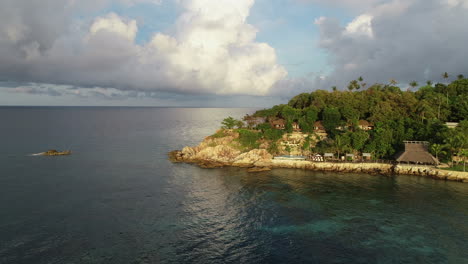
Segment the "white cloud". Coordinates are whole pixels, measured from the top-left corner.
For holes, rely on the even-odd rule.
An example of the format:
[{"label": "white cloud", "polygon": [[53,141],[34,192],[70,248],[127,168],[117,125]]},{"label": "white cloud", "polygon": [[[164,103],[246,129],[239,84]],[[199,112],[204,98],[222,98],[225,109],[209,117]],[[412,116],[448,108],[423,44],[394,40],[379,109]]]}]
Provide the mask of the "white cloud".
[{"label": "white cloud", "polygon": [[370,9],[382,3],[389,1],[390,0],[295,0],[301,2],[313,3],[322,5],[327,6],[342,8],[346,9],[348,11],[365,11]]},{"label": "white cloud", "polygon": [[111,13],[106,16],[97,18],[91,26],[90,31],[91,34],[96,34],[100,31],[105,31],[115,33],[120,35],[134,42],[138,29],[136,20],[125,21],[120,17],[114,13]]},{"label": "white cloud", "polygon": [[356,18],[346,26],[345,33],[349,35],[366,36],[372,38],[373,36],[372,24],[373,16],[366,14],[362,14],[364,15],[361,15]]},{"label": "white cloud", "polygon": [[[161,90],[173,92],[266,95],[278,80],[286,78],[287,71],[278,64],[275,51],[269,44],[256,42],[257,30],[245,21],[255,0],[217,0],[178,0],[185,10],[176,21],[171,34],[156,33],[148,43],[142,45],[134,42],[139,30],[136,20],[123,18],[113,13],[95,19],[86,30],[73,30],[69,27],[63,28],[50,38],[45,38],[41,32],[47,32],[49,28],[37,28],[32,35],[33,26],[26,23],[26,31],[16,26],[17,30],[2,37],[0,29],[0,43],[5,42],[9,45],[0,46],[0,60],[6,61],[15,66],[7,68],[0,66],[0,77],[8,80],[28,82],[42,82],[83,86],[113,87],[123,90],[154,91]],[[17,46],[12,39],[22,39]],[[127,3],[142,2],[133,0]],[[21,14],[13,17],[23,18]],[[72,0],[70,6],[76,5]]]},{"label": "white cloud", "polygon": [[155,48],[157,56],[161,56],[168,66],[168,79],[177,79],[179,87],[188,87],[198,83],[199,88],[214,91],[220,94],[253,94],[262,95],[268,93],[269,89],[279,80],[284,78],[287,74],[284,68],[278,65],[275,51],[267,43],[255,43],[256,29],[245,22],[254,0],[231,1],[227,0],[221,0],[214,2],[206,0],[183,1],[186,11],[178,20],[176,24],[177,31],[174,37],[157,33],[152,40],[150,45]]},{"label": "white cloud", "polygon": [[441,0],[444,2],[450,7],[461,7],[468,8],[468,0]]}]

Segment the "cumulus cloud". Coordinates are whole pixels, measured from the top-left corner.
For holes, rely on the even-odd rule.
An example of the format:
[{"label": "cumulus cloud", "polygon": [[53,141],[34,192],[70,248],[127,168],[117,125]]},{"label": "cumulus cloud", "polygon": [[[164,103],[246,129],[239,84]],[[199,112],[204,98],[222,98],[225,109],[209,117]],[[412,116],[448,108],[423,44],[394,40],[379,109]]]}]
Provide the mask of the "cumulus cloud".
[{"label": "cumulus cloud", "polygon": [[134,41],[138,30],[136,20],[132,20],[127,22],[114,13],[111,13],[106,16],[97,18],[91,26],[90,29],[90,33],[94,35],[99,33],[101,31],[105,31],[115,33],[124,37],[131,41]]},{"label": "cumulus cloud", "polygon": [[375,6],[357,17],[347,25],[341,25],[337,19],[321,17],[315,21],[320,30],[320,46],[329,53],[334,71],[324,80],[317,80],[323,88],[328,88],[334,84],[344,88],[348,81],[363,75],[368,83],[379,82],[385,82],[391,79],[395,79],[401,83],[407,83],[413,80],[422,81],[428,80],[441,81],[441,74],[446,71],[454,75],[465,72],[468,67],[468,61],[464,59],[462,55],[468,53],[468,27],[468,18],[465,14],[468,10],[468,0],[412,0],[408,1],[392,0]]},{"label": "cumulus cloud", "polygon": [[[112,13],[95,19],[87,26],[82,23],[75,27],[69,17],[76,11],[77,1],[69,0],[63,9],[63,1],[53,0],[45,0],[56,6],[57,17],[50,14],[49,7],[38,11],[35,19],[28,18],[27,14],[35,7],[28,1],[7,0],[0,11],[0,24],[8,26],[0,26],[0,61],[5,62],[0,65],[0,79],[22,82],[38,82],[75,85],[89,87],[111,87],[123,90],[150,91],[166,91],[188,93],[238,94],[266,95],[279,80],[286,77],[287,71],[278,64],[275,50],[267,44],[255,41],[257,30],[246,22],[254,0],[220,0],[216,1],[204,0],[178,0],[185,10],[175,23],[171,34],[155,33],[149,42],[144,44],[138,44],[134,41],[138,33],[138,26],[135,20]],[[120,0],[124,3],[131,4],[142,2],[161,3],[153,0]],[[9,13],[9,9],[16,10],[4,19],[1,15]],[[99,0],[100,5],[106,5],[106,0]],[[80,3],[82,8],[86,4],[86,0]]]},{"label": "cumulus cloud", "polygon": [[[334,7],[343,8],[349,11],[353,11],[353,12],[365,10],[369,9],[375,6],[386,2],[391,0],[295,0],[301,2],[310,3],[321,4],[319,5]],[[454,0],[452,1],[456,1],[458,0]]]}]

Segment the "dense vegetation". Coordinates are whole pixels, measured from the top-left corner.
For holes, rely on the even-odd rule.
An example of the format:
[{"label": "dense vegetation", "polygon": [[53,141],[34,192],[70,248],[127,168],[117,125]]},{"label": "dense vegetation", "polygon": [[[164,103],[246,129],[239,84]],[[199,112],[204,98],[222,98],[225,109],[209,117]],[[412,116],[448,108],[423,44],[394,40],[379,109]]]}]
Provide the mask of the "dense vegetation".
[{"label": "dense vegetation", "polygon": [[[252,116],[257,117],[264,117],[268,121],[280,118],[286,120],[286,126],[284,132],[274,129],[267,123],[257,126],[262,133],[254,137],[275,141],[285,132],[292,132],[292,123],[297,122],[304,133],[314,133],[313,125],[315,121],[321,120],[327,132],[328,138],[318,143],[312,151],[317,152],[333,152],[337,153],[352,152],[368,152],[379,158],[393,158],[394,154],[403,149],[403,141],[408,140],[429,141],[434,155],[443,160],[450,160],[453,155],[463,155],[468,147],[468,79],[460,77],[448,85],[440,83],[434,85],[430,82],[413,92],[418,85],[415,81],[410,84],[411,88],[403,92],[393,81],[388,84],[375,84],[364,90],[359,90],[366,86],[362,78],[350,82],[347,91],[338,91],[335,86],[332,91],[319,90],[309,93],[302,93],[291,99],[288,104],[278,105],[271,108],[258,111]],[[359,120],[366,120],[374,124],[374,129],[368,131],[360,130],[357,125]],[[456,129],[449,129],[444,122],[460,122]]]}]

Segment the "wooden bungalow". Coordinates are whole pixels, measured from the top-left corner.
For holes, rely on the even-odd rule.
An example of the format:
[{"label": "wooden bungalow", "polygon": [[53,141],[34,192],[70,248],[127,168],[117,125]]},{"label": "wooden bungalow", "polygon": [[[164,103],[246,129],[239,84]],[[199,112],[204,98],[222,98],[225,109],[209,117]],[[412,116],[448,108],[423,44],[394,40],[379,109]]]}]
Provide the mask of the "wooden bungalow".
[{"label": "wooden bungalow", "polygon": [[276,129],[280,129],[281,130],[285,129],[286,121],[283,119],[278,119],[270,121],[270,126],[271,124],[272,128]]},{"label": "wooden bungalow", "polygon": [[439,161],[433,156],[428,152],[428,147],[429,143],[425,141],[404,141],[405,147],[405,151],[399,153],[396,157],[396,161],[403,163],[419,164],[432,165],[438,165]]},{"label": "wooden bungalow", "polygon": [[364,160],[371,160],[372,156],[372,154],[370,153],[363,153],[362,156]]},{"label": "wooden bungalow", "polygon": [[323,127],[322,121],[316,121],[314,124],[314,132],[321,133],[325,133],[326,131],[324,125]]},{"label": "wooden bungalow", "polygon": [[292,125],[293,131],[298,132],[302,131],[301,130],[301,129],[298,123],[297,122],[293,122]]},{"label": "wooden bungalow", "polygon": [[354,154],[346,154],[346,160],[354,160],[355,156]]},{"label": "wooden bungalow", "polygon": [[365,120],[359,120],[358,123],[358,127],[363,130],[367,131],[368,130],[373,130],[374,126],[374,124],[369,122]]}]

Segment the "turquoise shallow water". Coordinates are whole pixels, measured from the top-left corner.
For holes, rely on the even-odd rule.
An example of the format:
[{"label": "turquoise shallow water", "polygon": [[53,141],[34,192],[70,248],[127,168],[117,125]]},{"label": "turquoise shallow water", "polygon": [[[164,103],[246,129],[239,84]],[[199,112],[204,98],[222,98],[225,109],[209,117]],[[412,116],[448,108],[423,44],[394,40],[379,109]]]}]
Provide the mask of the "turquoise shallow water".
[{"label": "turquoise shallow water", "polygon": [[[197,143],[216,129],[223,118],[229,115],[239,117],[253,110],[247,109],[175,109],[153,108],[0,108],[0,263],[468,263],[468,185],[407,176],[388,177],[359,174],[328,174],[297,170],[276,170],[249,175],[245,169],[233,168],[207,170],[184,164],[171,164],[165,155],[168,151]],[[75,152],[69,157],[32,157],[27,155],[52,148],[70,148]]]}]

